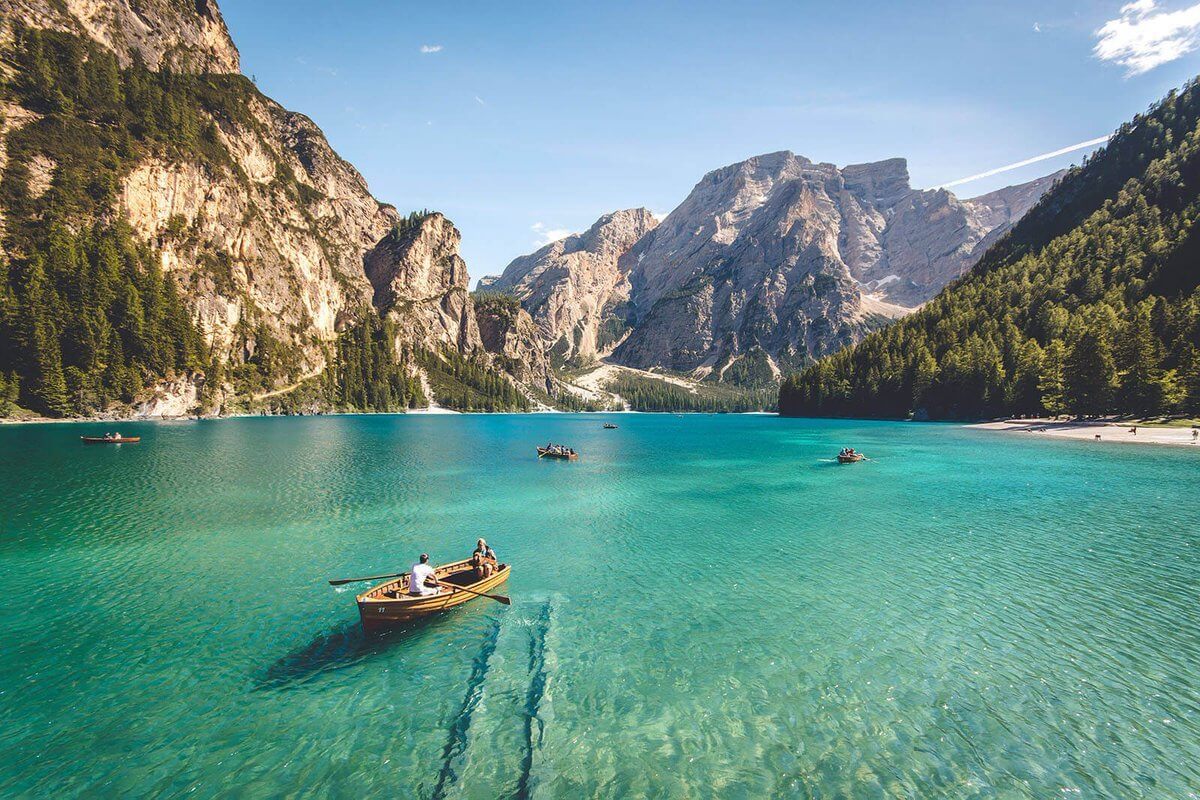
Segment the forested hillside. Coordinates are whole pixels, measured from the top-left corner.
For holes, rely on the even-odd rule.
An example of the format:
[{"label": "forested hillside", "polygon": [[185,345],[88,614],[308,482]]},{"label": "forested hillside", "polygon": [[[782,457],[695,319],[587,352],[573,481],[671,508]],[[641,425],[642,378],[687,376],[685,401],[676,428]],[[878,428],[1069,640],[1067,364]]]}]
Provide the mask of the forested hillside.
[{"label": "forested hillside", "polygon": [[1195,81],[1120,128],[1104,149],[1066,175],[967,275],[950,285],[919,312],[785,379],[780,391],[780,412],[788,415],[969,418],[1014,414],[1200,414],[1200,231],[1200,88]]},{"label": "forested hillside", "polygon": [[[313,122],[274,103],[240,74],[173,71],[165,61],[151,70],[135,48],[124,63],[108,44],[63,31],[30,27],[18,17],[0,19],[0,416],[29,413],[52,416],[351,410],[392,411],[427,404],[418,364],[448,393],[441,403],[466,409],[526,408],[527,400],[478,342],[455,230],[441,215],[425,212],[404,218],[372,197],[360,175],[332,151]],[[388,308],[375,308],[363,258],[369,253],[374,277],[388,290]],[[183,17],[215,12],[182,5]]]},{"label": "forested hillside", "polygon": [[[222,92],[191,77],[149,71],[139,66],[122,72],[113,54],[72,35],[16,29],[9,55],[16,68],[3,85],[2,96],[42,116],[13,131],[6,139],[8,164],[0,184],[0,203],[4,211],[4,246],[0,254],[0,372],[22,406],[55,416],[104,407],[111,400],[131,401],[151,377],[209,367],[209,358],[173,282],[164,278],[154,251],[134,239],[127,224],[107,213],[116,200],[120,178],[142,153],[183,148],[212,163],[229,163],[209,127],[201,123],[200,108],[229,113],[237,84]],[[53,177],[34,173],[54,165]]]}]

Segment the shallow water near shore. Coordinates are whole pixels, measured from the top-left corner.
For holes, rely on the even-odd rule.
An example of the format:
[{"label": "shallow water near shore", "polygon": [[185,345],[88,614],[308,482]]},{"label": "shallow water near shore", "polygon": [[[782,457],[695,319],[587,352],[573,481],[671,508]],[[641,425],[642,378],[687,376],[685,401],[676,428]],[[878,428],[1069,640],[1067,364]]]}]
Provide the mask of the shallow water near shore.
[{"label": "shallow water near shore", "polygon": [[[1184,448],[1102,445],[971,431],[948,425],[689,415],[499,415],[442,417],[361,416],[119,424],[141,444],[83,446],[77,436],[105,431],[104,424],[0,426],[0,605],[5,631],[0,663],[0,796],[495,797],[1195,797],[1200,781],[1200,457]],[[465,557],[482,534],[513,567],[510,608],[482,600],[423,624],[374,638],[362,635],[353,599],[366,583],[331,589],[326,579],[404,570],[423,549],[439,562]],[[533,447],[554,440],[579,449],[577,463],[537,461]],[[841,446],[859,447],[873,460],[841,467],[832,460]]]}]

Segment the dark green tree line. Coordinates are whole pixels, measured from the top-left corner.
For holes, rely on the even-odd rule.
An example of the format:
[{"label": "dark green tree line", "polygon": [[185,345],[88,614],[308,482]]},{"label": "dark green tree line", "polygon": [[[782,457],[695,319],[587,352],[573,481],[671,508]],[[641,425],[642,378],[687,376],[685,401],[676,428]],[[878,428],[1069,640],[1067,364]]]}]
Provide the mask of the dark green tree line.
[{"label": "dark green tree line", "polygon": [[453,350],[446,349],[439,353],[424,350],[417,353],[417,361],[424,368],[438,402],[450,408],[462,411],[491,412],[516,411],[529,411],[533,406],[509,378],[477,359],[467,358]]},{"label": "dark green tree line", "polygon": [[626,374],[622,374],[605,385],[605,390],[618,394],[634,411],[661,412],[689,412],[728,413],[773,410],[776,399],[775,389],[746,390],[730,388],[717,384],[700,384],[694,392],[685,387],[661,380]]},{"label": "dark green tree line", "polygon": [[418,379],[413,375],[407,358],[397,354],[395,325],[389,320],[382,319],[370,309],[364,309],[359,322],[338,336],[331,361],[322,379],[327,402],[335,408],[356,411],[395,412],[426,405],[427,401]]}]

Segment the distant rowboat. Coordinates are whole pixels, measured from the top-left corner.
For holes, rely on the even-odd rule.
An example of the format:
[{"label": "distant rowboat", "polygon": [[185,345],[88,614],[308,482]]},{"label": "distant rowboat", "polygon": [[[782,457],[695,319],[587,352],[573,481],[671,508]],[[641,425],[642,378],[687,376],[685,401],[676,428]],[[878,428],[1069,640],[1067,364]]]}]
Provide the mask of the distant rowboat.
[{"label": "distant rowboat", "polygon": [[837,457],[838,463],[854,463],[862,461],[866,458],[864,454],[856,452],[850,453],[840,453]]},{"label": "distant rowboat", "polygon": [[612,423],[606,422],[603,426],[604,429],[617,429],[618,427],[617,425]]},{"label": "distant rowboat", "polygon": [[[372,630],[410,621],[441,612],[477,598],[477,593],[489,593],[508,580],[511,570],[508,564],[499,564],[495,573],[481,580],[477,579],[470,558],[436,567],[435,574],[442,586],[435,595],[408,595],[410,574],[406,573],[399,578],[377,586],[355,597],[364,629]],[[462,591],[456,587],[465,587],[473,592]]]},{"label": "distant rowboat", "polygon": [[106,436],[96,437],[80,436],[81,440],[85,443],[90,444],[136,443],[140,441],[140,437],[110,437]]},{"label": "distant rowboat", "polygon": [[570,450],[557,450],[546,447],[537,447],[538,458],[553,458],[567,460],[573,460],[578,458],[578,453]]}]

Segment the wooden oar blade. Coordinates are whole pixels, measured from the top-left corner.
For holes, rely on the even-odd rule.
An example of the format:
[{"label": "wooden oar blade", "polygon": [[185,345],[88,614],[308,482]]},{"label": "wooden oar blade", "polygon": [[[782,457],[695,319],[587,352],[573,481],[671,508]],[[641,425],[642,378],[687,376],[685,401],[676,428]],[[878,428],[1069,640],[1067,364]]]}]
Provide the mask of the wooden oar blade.
[{"label": "wooden oar blade", "polygon": [[328,581],[331,586],[337,586],[357,582],[371,581],[399,577],[408,573],[396,573],[394,574],[361,577],[346,579],[332,579]]}]

